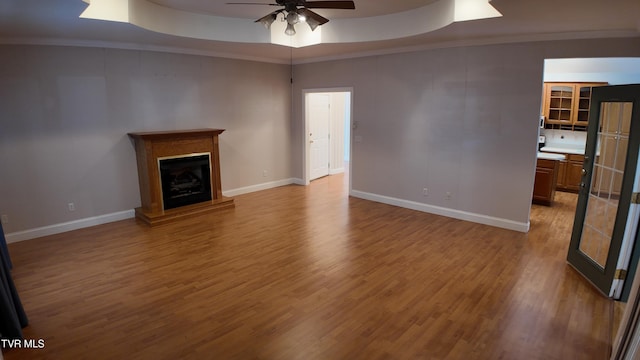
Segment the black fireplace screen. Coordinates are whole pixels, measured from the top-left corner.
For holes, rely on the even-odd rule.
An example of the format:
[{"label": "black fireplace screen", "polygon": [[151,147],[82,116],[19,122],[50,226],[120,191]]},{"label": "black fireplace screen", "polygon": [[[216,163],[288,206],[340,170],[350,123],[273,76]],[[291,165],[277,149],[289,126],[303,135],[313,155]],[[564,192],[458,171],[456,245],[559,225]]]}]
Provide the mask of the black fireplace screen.
[{"label": "black fireplace screen", "polygon": [[159,159],[159,164],[161,179],[163,207],[166,210],[196,203],[212,200],[212,196],[210,176],[210,154],[206,153]]}]

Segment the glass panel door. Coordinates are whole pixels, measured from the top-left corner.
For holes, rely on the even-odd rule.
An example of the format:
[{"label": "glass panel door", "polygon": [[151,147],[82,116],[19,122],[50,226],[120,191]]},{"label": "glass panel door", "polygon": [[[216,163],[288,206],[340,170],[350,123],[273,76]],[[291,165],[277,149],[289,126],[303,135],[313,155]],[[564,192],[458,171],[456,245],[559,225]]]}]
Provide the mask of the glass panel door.
[{"label": "glass panel door", "polygon": [[[600,267],[604,269],[608,255],[614,228],[624,173],[624,168],[629,140],[630,121],[622,121],[625,113],[622,109],[632,109],[632,103],[622,103],[604,102],[601,107],[601,125],[598,132],[596,152],[593,168],[592,184],[588,202],[585,220],[579,247],[580,251],[590,258]],[[631,114],[629,110],[628,115],[629,120]]]},{"label": "glass panel door", "polygon": [[568,262],[572,265],[607,296],[612,296],[612,285],[617,269],[629,265],[619,263],[620,253],[630,253],[629,249],[621,250],[623,246],[633,246],[633,241],[627,240],[636,236],[627,231],[627,224],[638,159],[638,147],[640,143],[640,85],[594,87],[590,113],[584,167],[571,242],[567,258]]}]

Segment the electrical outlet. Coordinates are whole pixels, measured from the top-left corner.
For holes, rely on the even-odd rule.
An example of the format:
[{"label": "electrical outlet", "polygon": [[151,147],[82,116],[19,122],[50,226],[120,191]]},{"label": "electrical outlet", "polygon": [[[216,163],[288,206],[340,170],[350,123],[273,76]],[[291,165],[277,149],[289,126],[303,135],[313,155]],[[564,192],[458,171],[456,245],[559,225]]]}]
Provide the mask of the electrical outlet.
[{"label": "electrical outlet", "polygon": [[428,196],[428,188],[423,188],[423,194],[424,196]]},{"label": "electrical outlet", "polygon": [[1,215],[1,222],[4,226],[4,224],[8,224],[9,223],[9,219],[8,215],[4,214],[6,215]]},{"label": "electrical outlet", "polygon": [[446,192],[445,195],[445,200],[451,200],[452,195],[451,192]]},{"label": "electrical outlet", "polygon": [[68,210],[71,212],[75,211],[75,207],[74,203],[68,203]]},{"label": "electrical outlet", "polygon": [[263,170],[262,176],[265,177],[267,177],[268,173],[268,171],[267,170]]}]

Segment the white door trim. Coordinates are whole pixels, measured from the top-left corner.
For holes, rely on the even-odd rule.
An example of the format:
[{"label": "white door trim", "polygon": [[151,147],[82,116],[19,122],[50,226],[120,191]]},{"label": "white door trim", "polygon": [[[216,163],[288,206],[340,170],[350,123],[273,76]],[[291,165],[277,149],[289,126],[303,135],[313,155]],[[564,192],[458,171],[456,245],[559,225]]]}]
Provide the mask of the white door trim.
[{"label": "white door trim", "polygon": [[[635,240],[638,229],[638,223],[640,220],[640,204],[631,203],[630,206],[627,223],[623,237],[623,242],[621,248],[621,252],[618,261],[616,269],[628,271]],[[619,299],[622,295],[625,279],[614,279],[609,296],[615,299]],[[636,166],[636,171],[633,188],[633,193],[637,193],[640,192],[640,156]]]}]

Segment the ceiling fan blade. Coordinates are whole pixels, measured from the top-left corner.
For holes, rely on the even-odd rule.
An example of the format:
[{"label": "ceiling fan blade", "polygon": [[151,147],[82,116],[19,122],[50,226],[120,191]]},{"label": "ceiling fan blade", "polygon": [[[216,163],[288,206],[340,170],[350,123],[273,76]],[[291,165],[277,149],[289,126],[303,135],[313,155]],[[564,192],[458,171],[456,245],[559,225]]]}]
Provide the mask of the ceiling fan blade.
[{"label": "ceiling fan blade", "polygon": [[271,25],[276,19],[278,14],[284,11],[281,9],[270,13],[261,18],[254,21],[256,23],[260,23],[264,25],[267,29],[269,29]]},{"label": "ceiling fan blade", "polygon": [[276,6],[281,6],[281,5],[273,3],[266,3],[248,2],[228,2],[225,4],[230,5],[228,4],[237,5],[259,5]]},{"label": "ceiling fan blade", "polygon": [[304,1],[304,7],[311,9],[355,9],[354,1],[343,1]]},{"label": "ceiling fan blade", "polygon": [[320,15],[312,11],[305,8],[300,8],[302,9],[298,9],[298,14],[301,15],[305,16],[307,19],[311,19],[314,23],[317,23],[317,25],[322,25],[330,21],[327,19]]},{"label": "ceiling fan blade", "polygon": [[254,21],[257,23],[259,22],[262,23],[267,22],[271,22],[273,21],[269,21],[273,18],[273,15],[277,15],[276,12],[272,12]]}]

